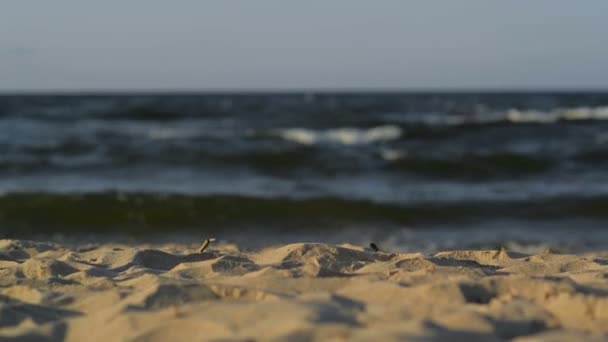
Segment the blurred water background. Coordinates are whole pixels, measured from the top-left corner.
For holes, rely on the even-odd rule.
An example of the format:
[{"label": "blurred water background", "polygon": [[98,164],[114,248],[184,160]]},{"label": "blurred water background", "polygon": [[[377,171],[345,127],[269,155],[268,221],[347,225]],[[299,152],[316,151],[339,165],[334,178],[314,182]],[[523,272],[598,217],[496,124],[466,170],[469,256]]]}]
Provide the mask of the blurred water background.
[{"label": "blurred water background", "polygon": [[122,234],[138,237],[171,233],[216,236],[242,243],[266,243],[302,239],[360,243],[373,240],[391,248],[411,249],[468,248],[505,244],[528,246],[549,245],[564,249],[590,249],[608,246],[608,183],[608,93],[315,93],[72,95],[0,95],[0,230],[4,236],[59,234]]}]

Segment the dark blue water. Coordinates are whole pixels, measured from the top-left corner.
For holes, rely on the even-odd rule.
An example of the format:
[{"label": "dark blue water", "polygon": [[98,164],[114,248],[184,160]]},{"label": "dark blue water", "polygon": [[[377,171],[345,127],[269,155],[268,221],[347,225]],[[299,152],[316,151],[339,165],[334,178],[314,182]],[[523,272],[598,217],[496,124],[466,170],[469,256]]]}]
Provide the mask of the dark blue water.
[{"label": "dark blue water", "polygon": [[254,227],[290,234],[317,231],[352,231],[374,235],[390,232],[394,238],[410,231],[430,233],[470,230],[477,236],[498,236],[514,233],[513,239],[525,239],[538,230],[557,232],[566,240],[573,239],[569,234],[585,226],[588,243],[599,242],[608,213],[608,94],[596,93],[318,94],[221,94],[65,96],[0,96],[0,226],[6,235],[26,232],[127,231],[143,234],[152,231],[210,230],[216,233]]}]

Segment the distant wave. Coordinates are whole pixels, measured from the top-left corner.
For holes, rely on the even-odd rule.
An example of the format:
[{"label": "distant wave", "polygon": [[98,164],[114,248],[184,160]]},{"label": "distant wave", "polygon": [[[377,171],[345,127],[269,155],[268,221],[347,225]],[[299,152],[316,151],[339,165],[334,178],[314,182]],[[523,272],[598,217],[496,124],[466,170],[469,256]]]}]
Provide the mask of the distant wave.
[{"label": "distant wave", "polygon": [[[425,112],[390,112],[383,115],[396,123],[407,124],[420,124],[434,126],[452,126],[472,124],[487,124],[504,122],[515,123],[535,123],[548,124],[563,121],[600,120],[608,120],[608,106],[582,107],[559,107],[549,110],[519,109],[513,108],[505,110],[498,110],[490,108],[481,109],[458,113],[447,111]],[[96,116],[105,119],[110,119],[161,122],[189,119],[194,119],[209,116],[208,114],[202,115],[176,111],[166,111],[143,107],[106,113]],[[349,128],[345,127],[332,129],[338,132],[305,132],[308,133],[327,133],[337,135],[334,139],[338,141],[365,140],[365,132],[352,132],[352,130],[358,130],[362,128]],[[382,131],[390,129],[392,135],[396,134],[395,128],[400,126],[388,125],[380,125],[366,130],[380,129]],[[377,114],[369,113],[370,117]],[[308,141],[306,137],[301,141]],[[329,124],[333,120],[327,120]]]},{"label": "distant wave", "polygon": [[278,135],[286,140],[300,144],[307,145],[312,145],[320,143],[332,143],[346,145],[356,145],[374,143],[374,142],[395,140],[400,138],[402,134],[402,130],[399,126],[391,125],[386,125],[382,126],[378,126],[365,129],[357,128],[351,128],[347,127],[323,130],[315,130],[300,128],[291,128],[279,130]]},{"label": "distant wave", "polygon": [[551,123],[562,120],[570,121],[573,120],[608,120],[608,107],[597,107],[595,108],[581,107],[577,108],[557,109],[549,112],[527,111],[523,111],[511,110],[506,113],[506,118],[511,122],[517,123],[521,122],[525,123],[526,122]]},{"label": "distant wave", "polygon": [[[300,136],[313,134],[317,140],[323,140],[319,134],[335,135],[332,139],[339,141],[366,141],[366,134],[383,134],[396,135],[397,130],[401,127],[389,123],[404,125],[453,126],[477,124],[514,123],[530,123],[549,124],[562,121],[599,121],[608,120],[608,106],[582,107],[559,107],[549,110],[521,109],[513,108],[505,110],[499,110],[488,108],[456,113],[450,111],[418,112],[389,112],[382,115],[387,121],[387,125],[376,121],[377,125],[373,127],[367,128],[356,125],[352,127],[328,128],[324,131],[317,131],[305,128],[298,128],[284,129],[288,131],[302,130],[307,132],[297,132]],[[120,111],[98,115],[99,118],[115,120],[127,120],[157,122],[163,122],[201,118],[209,115],[198,115],[179,112],[168,112],[146,108],[133,108],[126,111]],[[338,124],[343,122],[338,121],[334,123],[331,119],[325,119],[328,124]],[[302,137],[303,144],[311,140],[307,137]],[[369,113],[371,118],[379,113]],[[367,138],[375,139],[368,135]]]},{"label": "distant wave", "polygon": [[107,119],[116,119],[125,120],[123,119],[146,121],[168,121],[181,120],[194,117],[193,115],[183,111],[172,109],[166,109],[159,107],[149,106],[136,106],[110,110],[112,111],[102,112],[97,116]]},{"label": "distant wave", "polygon": [[27,232],[43,233],[47,231],[60,232],[121,232],[142,233],[156,231],[169,231],[195,229],[222,229],[241,226],[252,228],[259,224],[274,229],[323,228],[337,228],[366,223],[390,223],[402,225],[414,225],[432,223],[476,222],[480,220],[502,218],[513,219],[540,220],[568,218],[608,218],[608,197],[559,197],[525,201],[480,202],[476,201],[449,203],[420,203],[413,206],[404,206],[330,197],[304,199],[264,198],[227,195],[204,195],[199,196],[128,193],[53,194],[45,193],[14,193],[0,196],[0,225],[4,233],[13,234]]},{"label": "distant wave", "polygon": [[430,126],[454,126],[482,124],[513,123],[511,124],[528,123],[549,124],[562,121],[577,121],[608,120],[608,106],[601,106],[599,107],[586,107],[558,108],[548,111],[511,109],[504,111],[491,111],[489,110],[462,114],[440,113],[388,113],[384,117],[396,123],[407,124],[420,124]]}]

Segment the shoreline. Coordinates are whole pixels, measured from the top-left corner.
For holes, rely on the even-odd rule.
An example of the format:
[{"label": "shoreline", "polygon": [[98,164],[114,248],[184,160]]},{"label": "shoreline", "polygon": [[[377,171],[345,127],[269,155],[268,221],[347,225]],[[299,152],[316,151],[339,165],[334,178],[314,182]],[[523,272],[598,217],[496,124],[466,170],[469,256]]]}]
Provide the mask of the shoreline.
[{"label": "shoreline", "polygon": [[105,340],[225,340],[259,339],[264,340],[366,340],[373,337],[383,340],[424,339],[550,341],[557,340],[604,340],[608,335],[608,251],[578,254],[559,254],[553,251],[532,255],[505,250],[447,251],[432,254],[414,253],[389,253],[352,245],[333,245],[318,243],[298,243],[245,251],[233,244],[211,244],[200,254],[200,244],[182,244],[176,243],[127,245],[110,243],[70,245],[22,240],[0,240],[0,289],[1,303],[0,338],[27,338],[56,341]]}]

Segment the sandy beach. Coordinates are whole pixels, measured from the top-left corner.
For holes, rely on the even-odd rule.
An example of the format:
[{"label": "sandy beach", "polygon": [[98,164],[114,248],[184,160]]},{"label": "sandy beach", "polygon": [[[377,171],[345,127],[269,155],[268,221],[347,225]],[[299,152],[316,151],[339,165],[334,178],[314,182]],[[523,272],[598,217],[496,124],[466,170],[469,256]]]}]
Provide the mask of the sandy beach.
[{"label": "sandy beach", "polygon": [[472,251],[446,251],[432,255],[391,253],[352,245],[337,246],[313,243],[300,243],[242,252],[237,246],[218,242],[199,253],[199,245],[150,245],[88,244],[72,245],[3,239],[0,243],[0,280],[1,292],[0,339],[67,341],[187,341],[206,340],[229,341],[262,340],[282,341],[337,340],[363,341],[434,340],[598,341],[608,339],[608,252],[576,255],[561,255],[548,251],[539,255],[525,255],[502,250]]}]

